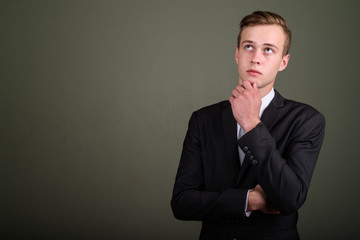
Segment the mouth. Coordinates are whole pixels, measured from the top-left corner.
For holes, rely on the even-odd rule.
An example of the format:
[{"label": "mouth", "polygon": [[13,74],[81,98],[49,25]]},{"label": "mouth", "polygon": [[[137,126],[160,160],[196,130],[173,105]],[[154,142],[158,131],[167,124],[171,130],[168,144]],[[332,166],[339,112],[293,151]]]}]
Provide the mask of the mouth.
[{"label": "mouth", "polygon": [[252,76],[257,76],[262,75],[262,73],[254,69],[251,69],[247,70],[247,73]]}]

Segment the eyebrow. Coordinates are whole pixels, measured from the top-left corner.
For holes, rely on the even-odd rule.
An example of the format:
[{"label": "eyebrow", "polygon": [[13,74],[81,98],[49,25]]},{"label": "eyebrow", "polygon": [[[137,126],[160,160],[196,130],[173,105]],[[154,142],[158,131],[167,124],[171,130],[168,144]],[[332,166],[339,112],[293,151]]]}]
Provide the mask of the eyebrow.
[{"label": "eyebrow", "polygon": [[[266,46],[271,47],[278,49],[279,48],[275,45],[270,43],[265,43],[262,45]],[[245,44],[243,43],[247,44],[245,43],[255,44],[255,41],[248,40],[244,40],[241,44]]]}]

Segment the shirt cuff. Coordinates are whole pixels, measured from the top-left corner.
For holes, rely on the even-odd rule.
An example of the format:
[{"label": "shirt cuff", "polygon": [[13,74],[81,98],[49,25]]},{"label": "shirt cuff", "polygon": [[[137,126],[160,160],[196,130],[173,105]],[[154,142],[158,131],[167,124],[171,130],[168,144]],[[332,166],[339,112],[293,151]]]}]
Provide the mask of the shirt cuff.
[{"label": "shirt cuff", "polygon": [[247,211],[248,202],[248,198],[250,190],[248,190],[247,193],[245,205],[245,216],[248,217],[251,215],[252,211]]}]

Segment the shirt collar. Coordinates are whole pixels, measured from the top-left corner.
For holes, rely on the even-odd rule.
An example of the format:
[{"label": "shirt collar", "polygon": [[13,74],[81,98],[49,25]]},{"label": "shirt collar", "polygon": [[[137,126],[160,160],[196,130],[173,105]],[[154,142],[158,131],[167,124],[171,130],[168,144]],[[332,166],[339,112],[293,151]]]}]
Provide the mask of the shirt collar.
[{"label": "shirt collar", "polygon": [[264,96],[261,100],[262,100],[262,102],[259,114],[259,118],[261,118],[264,111],[268,106],[272,100],[274,98],[275,94],[274,88],[272,88],[268,94]]}]

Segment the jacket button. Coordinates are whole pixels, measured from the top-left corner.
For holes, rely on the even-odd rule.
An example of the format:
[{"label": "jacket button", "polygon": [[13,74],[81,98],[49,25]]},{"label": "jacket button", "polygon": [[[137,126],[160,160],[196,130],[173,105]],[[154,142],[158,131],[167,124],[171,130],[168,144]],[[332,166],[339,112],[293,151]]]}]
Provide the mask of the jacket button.
[{"label": "jacket button", "polygon": [[245,145],[243,150],[246,152],[248,151],[248,147],[246,146]]},{"label": "jacket button", "polygon": [[258,164],[258,161],[254,159],[253,161],[252,159],[252,165],[255,166]]},{"label": "jacket button", "polygon": [[251,155],[251,151],[247,151],[247,155],[250,156]]},{"label": "jacket button", "polygon": [[249,158],[250,161],[254,160],[254,158],[252,154]]}]

